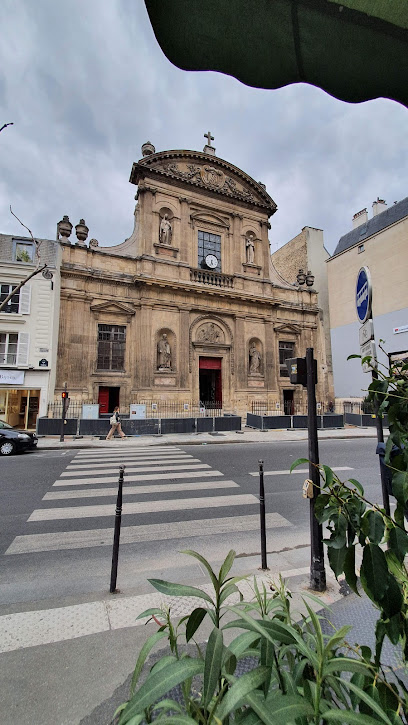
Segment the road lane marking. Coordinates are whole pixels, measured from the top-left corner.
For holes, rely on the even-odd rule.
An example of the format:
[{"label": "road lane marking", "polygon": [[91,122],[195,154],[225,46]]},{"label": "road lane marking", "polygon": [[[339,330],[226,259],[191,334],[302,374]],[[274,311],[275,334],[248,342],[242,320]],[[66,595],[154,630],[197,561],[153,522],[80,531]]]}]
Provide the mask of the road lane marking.
[{"label": "road lane marking", "polygon": [[[153,513],[168,511],[187,510],[199,508],[201,509],[250,505],[259,504],[259,499],[251,494],[237,494],[239,495],[180,499],[147,501],[141,502],[123,503],[122,515]],[[113,509],[112,504],[101,504],[101,505],[43,509],[34,510],[27,521],[52,521],[64,519],[71,519],[94,518],[113,515]]]},{"label": "road lane marking", "polygon": [[[136,475],[134,474],[128,475],[128,471],[126,471],[125,482],[129,482],[153,480],[157,481],[170,479],[173,480],[189,478],[201,478],[209,476],[224,476],[224,474],[218,471],[208,470],[203,471],[175,472],[164,473],[160,472],[148,474]],[[118,483],[118,475],[115,476],[97,477],[73,479],[60,479],[54,482],[53,486],[88,485],[104,483]]]},{"label": "road lane marking", "polygon": [[76,457],[81,457],[98,458],[113,455],[126,455],[130,453],[150,453],[154,451],[163,453],[167,453],[177,451],[183,452],[181,448],[170,446],[138,446],[137,449],[130,450],[126,448],[124,443],[124,447],[120,449],[116,449],[108,450],[108,446],[100,449],[96,452],[94,451],[90,452],[89,450],[85,451],[79,451],[76,455]]},{"label": "road lane marking", "polygon": [[[176,471],[194,469],[192,470],[203,469],[208,469],[212,467],[208,464],[200,463],[184,463],[186,464],[168,465],[159,465],[155,466],[151,465],[133,466],[126,466],[126,473],[152,472],[171,471]],[[89,475],[91,471],[72,470],[62,472],[60,477],[69,477],[81,475]],[[114,471],[108,470],[108,474]],[[98,473],[102,473],[100,470]]]},{"label": "road lane marking", "polygon": [[[239,487],[239,485],[233,481],[214,481],[174,484],[138,486],[125,486],[124,495],[150,494],[159,493],[176,492],[192,490],[201,490]],[[118,488],[111,488],[80,490],[58,491],[53,491],[46,493],[42,500],[53,500],[83,498],[88,498],[102,496],[117,496]]]},{"label": "road lane marking", "polygon": [[[259,527],[259,514],[195,520],[133,526],[122,526],[120,545],[128,544],[203,536],[213,536],[219,534],[237,533],[249,531],[257,531]],[[112,546],[114,528],[88,530],[22,535],[16,537],[4,554],[12,555],[104,546]],[[290,522],[277,513],[267,513],[266,518],[266,526],[270,529],[274,529],[293,526]]]},{"label": "road lane marking", "polygon": [[176,456],[174,457],[169,457],[164,459],[150,458],[137,459],[130,458],[112,461],[111,460],[97,463],[96,462],[90,463],[82,463],[77,462],[68,464],[67,470],[93,469],[118,467],[122,462],[127,465],[146,465],[148,464],[152,465],[167,462],[171,464],[201,462],[200,459],[194,458],[191,456]]},{"label": "road lane marking", "polygon": [[[268,471],[264,471],[264,476],[268,476],[287,475],[295,473],[304,474],[306,473],[309,474],[309,469],[301,469],[297,468],[292,471],[288,470]],[[331,470],[336,471],[350,471],[355,469],[351,467],[343,466],[345,467],[332,467]],[[254,476],[259,476],[259,471],[249,473],[249,475]]]}]

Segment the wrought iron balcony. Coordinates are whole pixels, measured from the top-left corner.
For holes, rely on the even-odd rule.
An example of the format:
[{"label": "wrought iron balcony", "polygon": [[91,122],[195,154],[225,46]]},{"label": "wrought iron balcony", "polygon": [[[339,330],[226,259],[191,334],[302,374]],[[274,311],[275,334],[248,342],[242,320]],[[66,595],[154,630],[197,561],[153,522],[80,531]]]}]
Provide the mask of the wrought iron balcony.
[{"label": "wrought iron balcony", "polygon": [[207,285],[216,287],[229,288],[233,288],[233,276],[202,269],[190,269],[190,277],[191,281],[196,282]]}]

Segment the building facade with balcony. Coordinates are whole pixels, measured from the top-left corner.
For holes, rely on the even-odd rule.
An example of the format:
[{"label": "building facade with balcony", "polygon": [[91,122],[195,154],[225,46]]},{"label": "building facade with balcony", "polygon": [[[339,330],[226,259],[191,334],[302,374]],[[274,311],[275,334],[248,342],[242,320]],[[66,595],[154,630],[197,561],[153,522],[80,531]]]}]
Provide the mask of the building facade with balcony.
[{"label": "building facade with balcony", "polygon": [[4,301],[18,284],[34,272],[39,261],[41,267],[47,265],[44,275],[40,272],[27,281],[12,297],[0,313],[0,420],[21,428],[35,428],[37,415],[47,415],[47,403],[53,399],[55,382],[60,290],[59,281],[60,246],[57,241],[42,239],[34,241],[30,238],[0,234],[0,303]]},{"label": "building facade with balcony", "polygon": [[314,346],[319,366],[319,397],[327,387],[324,336],[315,292],[286,282],[272,269],[268,236],[269,219],[278,209],[263,185],[227,161],[216,156],[210,140],[202,152],[180,150],[157,152],[149,142],[142,146],[143,158],[132,166],[130,182],[137,187],[134,230],[126,241],[113,247],[99,246],[97,240],[86,241],[87,226],[77,225],[77,242],[70,242],[71,225],[66,217],[59,225],[62,253],[61,280],[61,307],[57,383],[57,396],[67,380],[71,399],[99,402],[101,414],[112,411],[114,406],[143,402],[177,401],[222,408],[225,412],[246,412],[254,401],[264,401],[268,408],[277,409],[292,406],[296,400],[304,402],[304,390],[290,384],[284,359],[305,354],[306,347]]}]

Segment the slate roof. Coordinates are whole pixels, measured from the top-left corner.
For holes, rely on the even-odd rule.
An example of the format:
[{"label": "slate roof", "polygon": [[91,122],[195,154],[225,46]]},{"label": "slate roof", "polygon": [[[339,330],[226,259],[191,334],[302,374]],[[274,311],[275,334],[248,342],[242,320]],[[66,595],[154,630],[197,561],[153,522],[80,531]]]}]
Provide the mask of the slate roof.
[{"label": "slate roof", "polygon": [[405,199],[391,206],[379,214],[368,220],[368,222],[357,227],[341,237],[332,256],[334,257],[348,249],[360,243],[391,225],[408,216],[408,196]]}]

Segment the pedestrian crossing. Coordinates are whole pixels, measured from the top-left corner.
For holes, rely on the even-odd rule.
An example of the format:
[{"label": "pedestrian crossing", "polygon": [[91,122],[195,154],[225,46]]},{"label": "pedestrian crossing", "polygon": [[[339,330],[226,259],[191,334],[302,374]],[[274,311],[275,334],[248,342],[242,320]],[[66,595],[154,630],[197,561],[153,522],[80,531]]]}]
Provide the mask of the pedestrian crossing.
[{"label": "pedestrian crossing", "polygon": [[[125,466],[123,497],[121,544],[175,540],[199,536],[212,537],[218,534],[238,535],[259,530],[259,499],[251,493],[243,493],[236,481],[228,479],[219,471],[176,446],[141,447],[136,450],[87,450],[78,452],[43,497],[42,505],[31,512],[26,525],[27,533],[16,536],[5,555],[16,555],[112,546],[113,527],[120,464]],[[267,513],[266,527],[277,529],[292,525],[278,513]],[[111,525],[101,528],[105,520]]]}]

